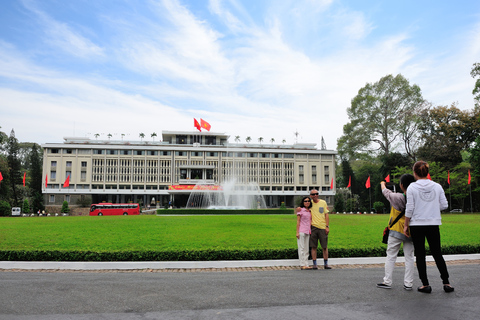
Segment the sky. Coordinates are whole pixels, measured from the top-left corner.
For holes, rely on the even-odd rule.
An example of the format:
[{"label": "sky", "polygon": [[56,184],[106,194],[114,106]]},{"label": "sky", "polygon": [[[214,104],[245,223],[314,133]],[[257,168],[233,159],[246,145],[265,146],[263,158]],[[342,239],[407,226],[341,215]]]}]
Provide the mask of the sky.
[{"label": "sky", "polygon": [[346,110],[359,90],[368,83],[375,83],[388,74],[402,74],[410,83],[419,85],[424,98],[436,106],[456,104],[463,111],[474,107],[472,91],[476,81],[469,75],[473,64],[480,61],[480,0],[441,1],[325,0],[96,0],[3,0],[0,13],[0,130],[9,135],[13,128],[19,142],[54,143],[71,136],[104,139],[111,133],[113,140],[140,140],[140,132],[149,140],[154,132],[161,138],[161,131],[185,131],[195,133],[194,119],[203,119],[211,125],[211,131],[230,135],[230,143],[238,136],[243,143],[248,136],[256,144],[261,136],[264,144],[316,143],[320,149],[322,136],[328,150],[335,150],[345,124],[349,122]]}]

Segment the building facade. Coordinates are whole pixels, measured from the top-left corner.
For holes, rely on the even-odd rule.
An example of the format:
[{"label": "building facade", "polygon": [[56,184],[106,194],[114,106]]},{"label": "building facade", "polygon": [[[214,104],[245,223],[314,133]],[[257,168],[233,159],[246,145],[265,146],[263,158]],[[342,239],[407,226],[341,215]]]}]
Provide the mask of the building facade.
[{"label": "building facade", "polygon": [[46,205],[60,205],[65,201],[74,206],[82,199],[93,203],[106,202],[119,203],[138,202],[146,206],[163,207],[169,204],[175,207],[185,207],[193,186],[200,182],[217,186],[234,176],[239,184],[249,183],[257,183],[268,207],[279,207],[283,201],[287,207],[293,207],[296,197],[307,195],[312,188],[319,190],[320,197],[327,201],[329,207],[333,207],[335,187],[331,188],[335,179],[335,161],[336,151],[316,149],[316,144],[296,143],[292,145],[228,143],[229,136],[222,133],[169,131],[162,131],[162,141],[125,141],[95,140],[74,137],[64,138],[64,143],[47,143],[42,146],[44,150],[43,165],[44,189],[44,200]]}]

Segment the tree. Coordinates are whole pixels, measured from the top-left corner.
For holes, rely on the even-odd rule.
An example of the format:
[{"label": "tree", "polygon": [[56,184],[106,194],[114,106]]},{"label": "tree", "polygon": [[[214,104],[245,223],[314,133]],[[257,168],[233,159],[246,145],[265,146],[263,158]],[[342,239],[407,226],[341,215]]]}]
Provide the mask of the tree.
[{"label": "tree", "polygon": [[0,200],[0,216],[7,216],[11,214],[11,208],[10,204],[6,201]]},{"label": "tree", "polygon": [[264,139],[263,137],[259,137],[258,140],[261,145]]},{"label": "tree", "polygon": [[111,139],[112,135],[110,132],[107,136],[109,140]]},{"label": "tree", "polygon": [[7,143],[7,158],[9,170],[10,182],[10,187],[12,194],[12,203],[14,207],[18,207],[20,197],[20,193],[17,186],[22,181],[21,168],[21,163],[18,157],[19,147],[18,140],[16,139],[14,130],[12,129],[9,137]]},{"label": "tree", "polygon": [[246,142],[248,143],[253,139],[249,136],[246,137]]},{"label": "tree", "polygon": [[419,157],[430,162],[434,161],[440,163],[447,168],[451,169],[463,161],[461,152],[470,148],[480,133],[480,124],[479,120],[480,112],[480,107],[473,110],[459,110],[454,102],[450,107],[442,106],[426,110],[422,114],[422,120],[421,124],[422,136],[424,143],[418,152]]},{"label": "tree", "polygon": [[475,86],[472,92],[472,93],[474,96],[475,103],[477,107],[480,107],[480,63],[475,63],[472,68],[471,73],[470,73],[473,78],[478,77],[479,77],[476,81]]},{"label": "tree", "polygon": [[282,144],[285,144],[286,143],[286,139],[283,139],[282,142]]},{"label": "tree", "polygon": [[141,139],[142,142],[144,140],[142,139],[146,136],[145,135],[144,133],[140,133],[139,136]]},{"label": "tree", "polygon": [[36,144],[33,144],[29,157],[30,161],[30,175],[29,188],[31,199],[33,211],[35,212],[44,210],[44,206],[42,192],[42,155],[40,151],[40,147]]},{"label": "tree", "polygon": [[155,140],[155,138],[157,135],[155,132],[151,134],[151,136],[153,140],[154,142]]},{"label": "tree", "polygon": [[98,133],[94,134],[94,135],[96,139],[97,140],[100,135],[101,134]]},{"label": "tree", "polygon": [[235,136],[235,141],[237,144],[240,140],[240,136],[236,135],[238,136]]},{"label": "tree", "polygon": [[272,144],[276,141],[275,140],[274,138],[271,138],[270,141]]},{"label": "tree", "polygon": [[408,80],[400,74],[396,76],[388,75],[373,84],[367,82],[366,86],[360,89],[356,97],[352,99],[351,106],[347,110],[350,122],[345,125],[343,129],[344,133],[338,141],[338,149],[341,155],[347,155],[351,158],[357,158],[358,152],[369,153],[379,151],[387,156],[391,150],[395,148],[395,142],[402,138],[402,133],[405,128],[411,128],[408,123],[417,119],[412,118],[416,111],[422,108],[425,103],[419,86],[409,84]]}]

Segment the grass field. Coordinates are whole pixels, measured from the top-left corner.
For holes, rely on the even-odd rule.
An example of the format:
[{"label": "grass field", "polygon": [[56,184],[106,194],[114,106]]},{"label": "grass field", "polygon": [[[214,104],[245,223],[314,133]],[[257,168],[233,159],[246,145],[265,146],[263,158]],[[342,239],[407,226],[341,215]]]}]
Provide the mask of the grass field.
[{"label": "grass field", "polygon": [[[175,216],[143,216],[84,217],[38,217],[0,218],[0,250],[67,250],[116,251],[151,250],[155,251],[172,250],[247,249],[275,249],[296,248],[295,228],[296,224],[296,216],[284,215]],[[332,215],[330,221],[329,248],[359,248],[369,247],[387,248],[381,241],[381,234],[388,221],[388,215]],[[442,246],[459,245],[480,245],[480,214],[444,214],[441,228]]]}]

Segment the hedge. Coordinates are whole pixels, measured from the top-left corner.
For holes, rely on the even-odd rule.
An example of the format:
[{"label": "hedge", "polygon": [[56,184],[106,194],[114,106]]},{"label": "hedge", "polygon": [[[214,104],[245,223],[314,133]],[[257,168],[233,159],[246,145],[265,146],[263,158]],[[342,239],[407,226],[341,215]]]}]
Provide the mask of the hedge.
[{"label": "hedge", "polygon": [[[210,250],[188,251],[132,251],[110,252],[78,251],[46,251],[4,250],[0,251],[0,261],[208,261],[231,260],[265,260],[298,259],[297,248],[275,250],[271,249],[260,250]],[[356,248],[352,249],[342,248],[331,248],[329,251],[329,258],[362,257],[381,257],[386,255],[385,248]],[[462,246],[452,246],[442,247],[443,254],[471,254],[480,252],[480,245],[464,245]]]}]

